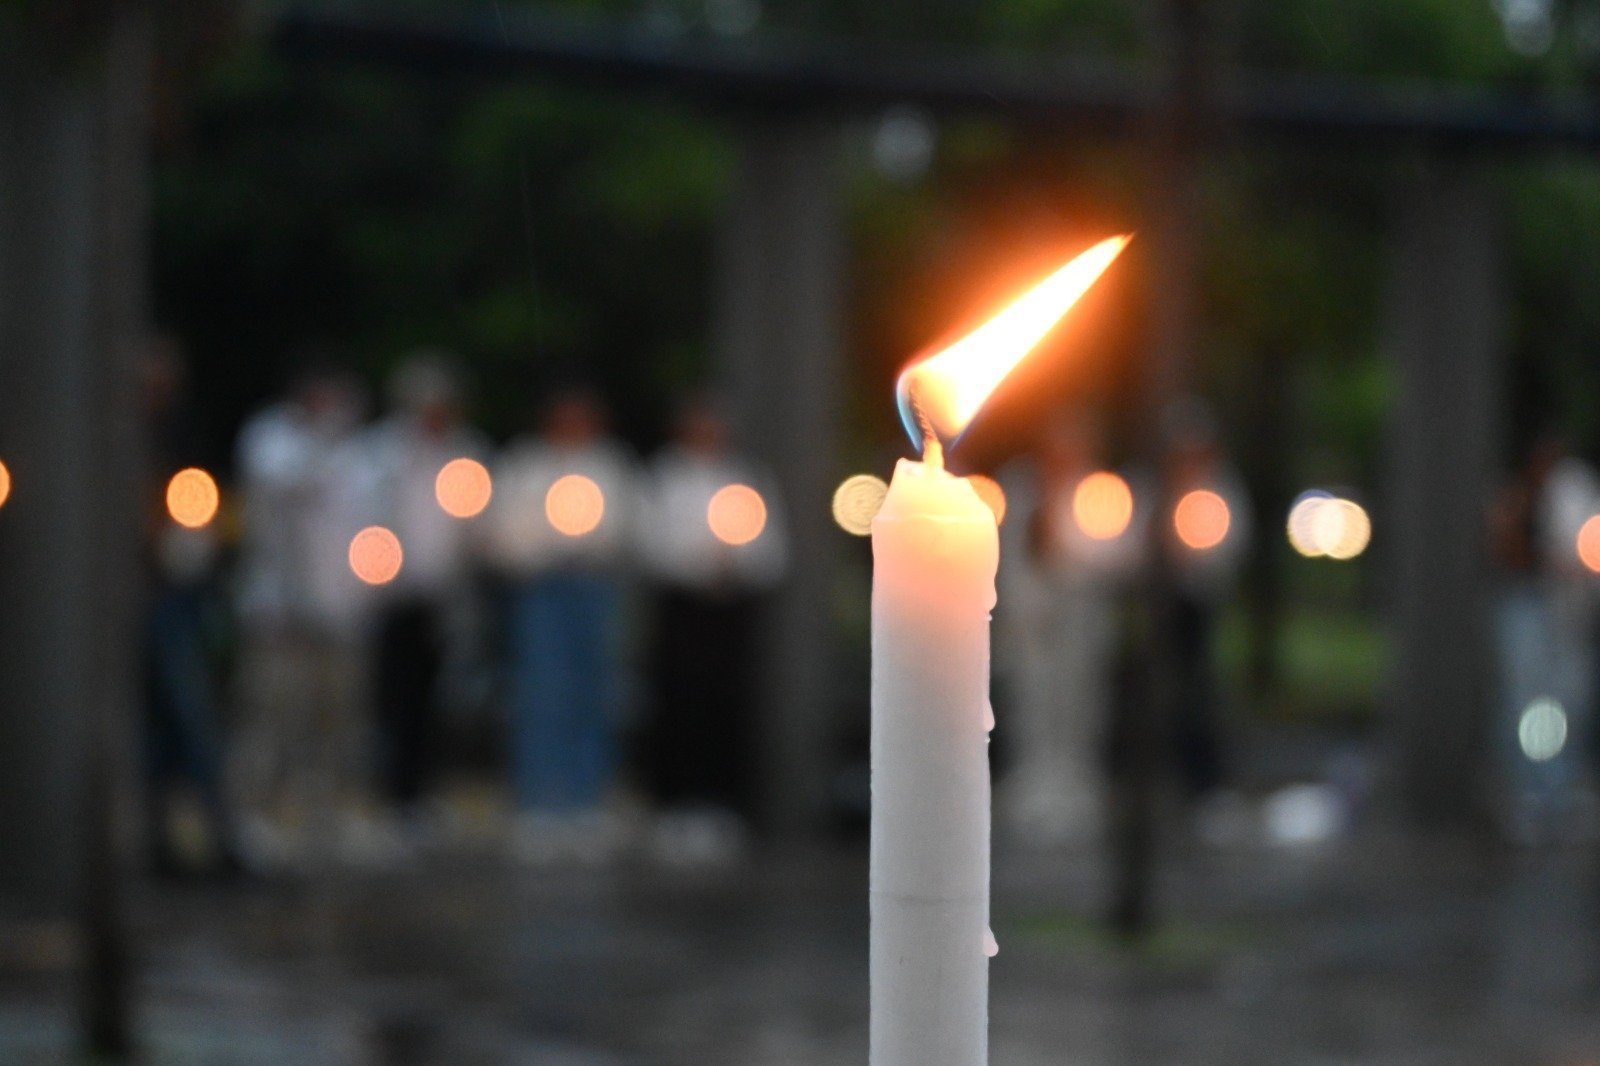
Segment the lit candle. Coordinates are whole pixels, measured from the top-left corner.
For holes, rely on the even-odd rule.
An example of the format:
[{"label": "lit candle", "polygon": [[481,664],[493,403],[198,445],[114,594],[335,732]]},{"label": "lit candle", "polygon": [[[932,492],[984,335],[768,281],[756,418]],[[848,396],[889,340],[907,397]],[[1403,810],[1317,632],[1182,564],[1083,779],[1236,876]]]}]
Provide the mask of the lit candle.
[{"label": "lit candle", "polygon": [[1119,254],[1128,238],[1113,238],[1086,251],[962,340],[909,368],[900,380],[901,412],[925,461],[900,460],[872,530],[874,562],[872,645],[872,813],[870,886],[871,1066],[971,1066],[987,1062],[988,958],[996,949],[989,931],[990,797],[988,734],[994,723],[989,701],[989,620],[995,601],[998,542],[995,516],[967,479],[946,473],[941,459],[1000,381],[1044,337]]}]

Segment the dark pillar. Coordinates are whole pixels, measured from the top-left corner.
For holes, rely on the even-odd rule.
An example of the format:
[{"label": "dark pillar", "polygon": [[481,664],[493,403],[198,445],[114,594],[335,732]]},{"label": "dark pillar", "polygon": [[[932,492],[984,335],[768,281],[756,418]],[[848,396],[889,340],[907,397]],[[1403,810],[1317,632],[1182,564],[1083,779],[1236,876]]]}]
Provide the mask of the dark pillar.
[{"label": "dark pillar", "polygon": [[[1145,245],[1149,346],[1139,398],[1144,415],[1140,452],[1153,470],[1163,470],[1162,415],[1188,386],[1199,341],[1198,290],[1200,191],[1210,84],[1207,56],[1207,14],[1203,0],[1167,0],[1158,6],[1155,44],[1162,61],[1162,96],[1151,128],[1147,225],[1137,239]],[[1118,934],[1132,939],[1147,934],[1157,920],[1157,805],[1164,746],[1181,699],[1173,620],[1177,605],[1175,580],[1164,552],[1151,552],[1140,598],[1142,645],[1124,649],[1124,717],[1117,727],[1123,752],[1112,780],[1110,851],[1112,875],[1108,921]],[[1171,488],[1157,479],[1157,522],[1170,515],[1173,502]]]},{"label": "dark pillar", "polygon": [[765,807],[776,829],[794,830],[814,825],[823,808],[827,779],[826,740],[834,724],[830,608],[838,535],[830,520],[829,499],[836,478],[844,243],[837,170],[839,134],[833,124],[796,118],[738,127],[739,164],[719,243],[715,332],[719,363],[743,442],[773,469],[783,495],[793,548],[793,572],[779,599],[762,709]]},{"label": "dark pillar", "polygon": [[1498,254],[1496,205],[1482,173],[1463,164],[1444,171],[1436,162],[1409,193],[1397,228],[1390,298],[1388,348],[1397,370],[1385,519],[1374,542],[1387,553],[1392,592],[1389,617],[1394,659],[1389,708],[1401,796],[1409,813],[1426,829],[1468,829],[1486,813],[1487,727],[1494,676],[1488,600],[1487,517],[1498,437],[1498,364],[1503,345],[1505,297]]},{"label": "dark pillar", "polygon": [[59,915],[64,902],[77,898],[81,882],[84,772],[98,686],[97,537],[103,522],[98,374],[103,353],[98,343],[96,289],[97,205],[96,160],[101,149],[100,100],[94,80],[46,71],[35,55],[0,60],[0,265],[0,375],[0,453],[13,475],[12,495],[0,513],[0,596],[6,667],[0,674],[0,838],[0,901],[22,913]]},{"label": "dark pillar", "polygon": [[148,24],[139,5],[127,5],[77,41],[16,38],[0,46],[0,381],[0,456],[13,471],[13,495],[0,512],[0,644],[0,856],[0,920],[60,923],[75,929],[81,972],[79,1006],[86,1046],[95,1055],[121,1056],[130,1049],[115,808],[121,808],[138,748],[133,719],[137,654],[136,597],[141,577],[138,541],[144,518],[139,497],[137,416],[133,358],[145,326],[144,187],[147,157],[143,111],[149,55]]}]

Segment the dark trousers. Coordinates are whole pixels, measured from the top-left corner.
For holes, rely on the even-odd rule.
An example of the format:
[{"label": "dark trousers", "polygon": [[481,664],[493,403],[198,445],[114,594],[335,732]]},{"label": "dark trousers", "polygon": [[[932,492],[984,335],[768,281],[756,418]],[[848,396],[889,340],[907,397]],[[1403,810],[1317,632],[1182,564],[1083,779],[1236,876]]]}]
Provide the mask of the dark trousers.
[{"label": "dark trousers", "polygon": [[205,605],[201,591],[168,587],[157,592],[147,622],[145,656],[145,715],[146,791],[152,846],[159,858],[170,850],[164,827],[166,806],[172,786],[185,783],[196,789],[208,818],[216,847],[225,854],[233,848],[233,827],[221,785],[221,753],[218,706],[214,681],[205,646],[203,620]]},{"label": "dark trousers", "polygon": [[1213,663],[1214,609],[1208,604],[1187,596],[1179,596],[1173,618],[1172,647],[1176,658],[1179,693],[1173,730],[1177,767],[1181,781],[1191,797],[1201,795],[1219,786],[1223,777],[1222,759]]},{"label": "dark trousers", "polygon": [[761,642],[762,598],[748,593],[717,595],[671,588],[658,592],[648,669],[652,689],[650,711],[641,740],[640,763],[653,798],[666,807],[706,805],[726,808],[748,816],[754,812],[756,661]]},{"label": "dark trousers", "polygon": [[1149,677],[1148,644],[1125,644],[1118,660],[1114,713],[1107,736],[1108,765],[1113,778],[1131,780],[1150,773],[1175,773],[1187,796],[1192,800],[1222,785],[1224,771],[1213,662],[1214,608],[1202,601],[1180,594],[1169,604],[1162,631],[1166,642],[1164,653],[1172,656],[1174,691],[1171,706],[1155,706],[1158,695]]},{"label": "dark trousers", "polygon": [[413,600],[388,604],[380,614],[376,631],[374,697],[383,746],[381,776],[390,799],[403,807],[420,800],[436,777],[439,766],[437,696],[443,657],[440,611],[434,604]]}]

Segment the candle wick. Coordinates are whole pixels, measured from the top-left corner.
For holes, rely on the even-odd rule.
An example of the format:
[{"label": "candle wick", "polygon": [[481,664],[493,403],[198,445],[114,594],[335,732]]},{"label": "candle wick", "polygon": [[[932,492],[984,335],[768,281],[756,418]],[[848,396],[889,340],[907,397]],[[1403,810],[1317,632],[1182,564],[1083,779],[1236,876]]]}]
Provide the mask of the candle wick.
[{"label": "candle wick", "polygon": [[921,429],[923,438],[923,457],[926,465],[936,471],[943,471],[944,467],[943,447],[935,431],[931,420],[918,400],[914,385],[910,394],[911,405]]}]

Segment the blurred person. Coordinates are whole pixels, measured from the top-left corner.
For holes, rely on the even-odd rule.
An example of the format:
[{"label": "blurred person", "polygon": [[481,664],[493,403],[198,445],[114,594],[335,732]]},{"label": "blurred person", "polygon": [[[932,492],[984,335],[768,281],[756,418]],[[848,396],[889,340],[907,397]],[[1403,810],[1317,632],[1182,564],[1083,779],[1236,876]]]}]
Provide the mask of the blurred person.
[{"label": "blurred person", "polygon": [[1177,691],[1181,694],[1172,725],[1179,779],[1190,799],[1201,801],[1202,817],[1234,807],[1234,798],[1224,792],[1225,774],[1214,662],[1216,617],[1236,591],[1239,575],[1252,538],[1252,512],[1242,479],[1224,455],[1213,415],[1202,403],[1182,400],[1166,413],[1164,467],[1161,473],[1167,507],[1159,531],[1149,530],[1149,550],[1166,552],[1175,593],[1168,625],[1170,646],[1175,657]]},{"label": "blurred person", "polygon": [[508,671],[512,777],[520,820],[512,843],[523,858],[602,857],[616,841],[616,826],[603,815],[602,807],[617,766],[615,736],[621,720],[624,673],[619,634],[623,575],[629,550],[637,486],[634,463],[624,447],[608,434],[607,412],[597,395],[577,387],[557,393],[545,408],[539,433],[511,441],[494,467],[495,494],[487,516],[483,548],[491,564],[507,584],[506,649]]},{"label": "blurred person", "polygon": [[415,828],[423,801],[436,784],[442,766],[440,717],[446,661],[464,645],[460,638],[472,604],[469,523],[446,512],[438,499],[436,483],[441,469],[453,459],[484,457],[487,443],[464,421],[462,387],[449,354],[423,349],[410,355],[395,369],[388,383],[389,414],[365,433],[360,443],[365,482],[361,503],[367,521],[389,528],[400,541],[404,559],[397,575],[377,589],[373,642],[373,697],[381,740],[380,775],[384,792],[407,824]]},{"label": "blurred person", "polygon": [[[656,843],[664,858],[689,860],[729,858],[740,849],[755,803],[756,760],[754,726],[760,655],[768,595],[787,572],[788,549],[781,502],[765,469],[733,448],[729,427],[712,398],[699,393],[678,405],[672,440],[651,461],[640,534],[640,554],[654,587],[654,614],[648,663],[652,695],[642,737],[641,760],[649,791],[664,811]],[[764,518],[749,502],[752,489],[764,505]]]},{"label": "blurred person", "polygon": [[1093,537],[1074,512],[1076,492],[1087,476],[1103,469],[1103,433],[1095,418],[1085,416],[1057,418],[1047,426],[1031,456],[1010,468],[1004,475],[1011,517],[1003,526],[1002,613],[998,621],[1006,637],[996,642],[1016,693],[1004,726],[1014,762],[999,788],[1000,812],[1021,840],[1047,846],[1088,841],[1102,826],[1107,785],[1102,754],[1111,707],[1112,683],[1119,619],[1118,602],[1137,557],[1127,517],[1106,516],[1107,528],[1096,528],[1097,515],[1089,516]]},{"label": "blurred person", "polygon": [[1516,838],[1530,840],[1559,826],[1590,787],[1583,757],[1595,681],[1592,578],[1577,554],[1578,531],[1600,504],[1600,481],[1590,466],[1571,454],[1560,435],[1546,432],[1530,445],[1516,475],[1500,496],[1493,511],[1493,543],[1502,578],[1496,611],[1496,632],[1500,653],[1501,713],[1496,724],[1497,744],[1512,800],[1505,813],[1506,829]]},{"label": "blurred person", "polygon": [[347,545],[359,526],[360,459],[354,441],[367,402],[357,380],[313,350],[285,397],[246,421],[238,440],[236,461],[244,507],[237,609],[241,627],[240,710],[232,761],[235,794],[248,820],[252,846],[268,860],[298,861],[315,849],[331,849],[337,821],[359,800],[362,790],[361,754],[368,731],[361,640],[370,599],[347,564]]},{"label": "blurred person", "polygon": [[213,871],[234,875],[244,870],[232,807],[224,791],[220,704],[208,635],[215,631],[218,612],[217,572],[220,549],[214,523],[191,529],[177,523],[165,510],[167,480],[194,461],[195,451],[186,396],[187,374],[180,348],[170,338],[155,338],[140,366],[150,477],[146,485],[148,585],[143,647],[145,781],[151,866],[159,876],[177,876],[191,869],[173,832],[172,802],[179,787],[194,789],[204,818]]}]

